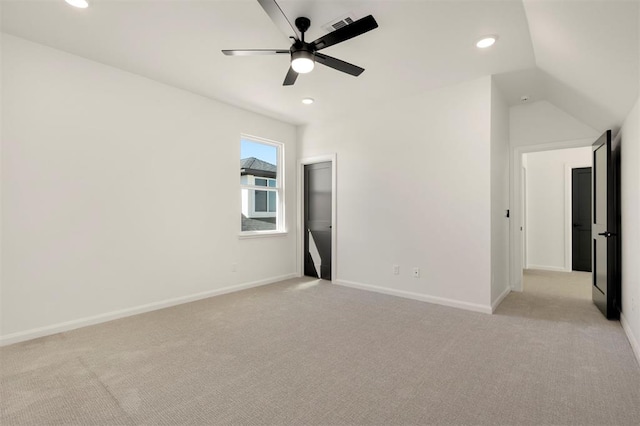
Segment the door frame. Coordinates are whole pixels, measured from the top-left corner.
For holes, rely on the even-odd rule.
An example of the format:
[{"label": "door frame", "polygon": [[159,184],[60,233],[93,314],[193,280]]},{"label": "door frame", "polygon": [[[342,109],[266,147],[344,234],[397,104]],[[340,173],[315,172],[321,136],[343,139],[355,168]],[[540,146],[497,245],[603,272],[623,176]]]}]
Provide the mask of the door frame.
[{"label": "door frame", "polygon": [[565,164],[565,271],[569,272],[573,271],[573,258],[572,254],[573,242],[572,234],[573,226],[572,191],[572,181],[573,179],[572,172],[574,168],[592,168],[591,161],[588,165],[584,162],[570,162]]},{"label": "door frame", "polygon": [[332,192],[331,200],[332,204],[331,221],[332,219],[331,238],[331,281],[335,282],[337,278],[337,177],[337,153],[331,154],[321,155],[310,157],[306,157],[298,160],[298,199],[297,206],[298,210],[297,219],[297,232],[298,236],[296,248],[297,252],[296,261],[296,270],[298,277],[302,277],[304,273],[304,209],[304,166],[318,163],[331,162]]},{"label": "door frame", "polygon": [[520,206],[522,210],[520,219],[521,221],[521,235],[522,265],[523,269],[527,269],[529,264],[528,259],[528,252],[527,248],[528,240],[528,217],[527,213],[528,205],[527,198],[528,200],[527,177],[527,167],[523,165],[521,169],[521,195]]},{"label": "door frame", "polygon": [[510,180],[511,184],[510,193],[511,218],[510,225],[510,282],[512,291],[523,292],[523,258],[522,238],[520,227],[524,227],[521,209],[522,198],[524,195],[521,186],[521,170],[523,166],[522,158],[523,154],[528,153],[580,147],[590,147],[599,136],[595,136],[591,138],[578,139],[533,145],[516,146],[511,148],[510,169]]}]

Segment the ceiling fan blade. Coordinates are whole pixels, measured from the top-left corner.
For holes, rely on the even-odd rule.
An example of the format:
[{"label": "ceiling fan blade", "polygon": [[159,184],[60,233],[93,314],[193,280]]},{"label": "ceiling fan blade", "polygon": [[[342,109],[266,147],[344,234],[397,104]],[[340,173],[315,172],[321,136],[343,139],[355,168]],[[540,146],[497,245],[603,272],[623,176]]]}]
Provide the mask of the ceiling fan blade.
[{"label": "ceiling fan blade", "polygon": [[317,51],[355,37],[374,29],[379,26],[371,14],[339,29],[327,34],[311,43]]},{"label": "ceiling fan blade", "polygon": [[316,62],[345,73],[355,76],[359,76],[364,70],[363,68],[357,66],[338,59],[336,58],[319,53],[316,52],[315,57]]},{"label": "ceiling fan blade", "polygon": [[289,86],[294,84],[298,76],[298,72],[294,71],[292,67],[290,67],[288,72],[283,83],[283,86]]},{"label": "ceiling fan blade", "polygon": [[276,26],[289,38],[292,34],[296,39],[300,39],[300,35],[296,28],[293,26],[275,0],[257,0],[261,6],[269,16]]},{"label": "ceiling fan blade", "polygon": [[284,54],[289,54],[291,50],[277,49],[237,49],[233,50],[222,50],[222,53],[229,56],[249,56],[261,55]]}]

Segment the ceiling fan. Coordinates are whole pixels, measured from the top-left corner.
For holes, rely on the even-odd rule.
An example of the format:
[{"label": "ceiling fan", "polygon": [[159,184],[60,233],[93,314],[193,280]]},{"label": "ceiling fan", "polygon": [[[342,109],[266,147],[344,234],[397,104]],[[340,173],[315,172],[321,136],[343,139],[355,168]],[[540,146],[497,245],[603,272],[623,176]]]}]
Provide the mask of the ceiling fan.
[{"label": "ceiling fan", "polygon": [[290,54],[291,61],[289,70],[283,82],[284,86],[294,85],[299,73],[308,73],[313,69],[315,62],[354,76],[359,76],[365,69],[330,56],[317,52],[323,49],[350,39],[377,28],[378,24],[371,15],[367,16],[327,34],[312,42],[306,42],[304,36],[311,23],[310,19],[305,17],[298,17],[295,21],[295,28],[290,22],[275,0],[257,0],[262,7],[279,29],[293,40],[292,46],[288,49],[261,49],[221,50],[225,55],[236,56]]}]

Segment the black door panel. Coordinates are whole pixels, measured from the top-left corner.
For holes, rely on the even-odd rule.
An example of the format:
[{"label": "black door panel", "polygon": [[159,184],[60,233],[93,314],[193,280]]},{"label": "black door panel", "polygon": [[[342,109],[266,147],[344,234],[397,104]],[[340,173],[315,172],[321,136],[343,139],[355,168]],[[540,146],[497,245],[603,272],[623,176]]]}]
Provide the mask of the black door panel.
[{"label": "black door panel", "polygon": [[620,172],[612,157],[612,150],[611,131],[609,130],[602,135],[593,145],[592,194],[593,198],[592,217],[592,243],[593,257],[592,266],[593,270],[592,275],[593,284],[592,289],[592,298],[594,303],[608,319],[619,319],[619,307],[620,287],[618,241],[618,201],[616,197],[618,189],[616,174]]},{"label": "black door panel", "polygon": [[591,235],[592,233],[591,226],[592,222],[591,213],[591,186],[592,176],[591,167],[572,169],[572,270],[590,272],[592,271]]},{"label": "black door panel", "polygon": [[[331,270],[332,203],[332,162],[324,162],[304,166],[304,256],[305,260],[304,275],[323,278],[321,279],[331,280]],[[314,259],[315,252],[319,258]]]}]

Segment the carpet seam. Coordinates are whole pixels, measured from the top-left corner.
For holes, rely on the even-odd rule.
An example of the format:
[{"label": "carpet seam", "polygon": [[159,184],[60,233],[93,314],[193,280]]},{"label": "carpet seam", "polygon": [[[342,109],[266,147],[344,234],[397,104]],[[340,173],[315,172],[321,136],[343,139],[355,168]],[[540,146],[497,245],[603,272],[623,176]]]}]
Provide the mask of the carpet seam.
[{"label": "carpet seam", "polygon": [[80,356],[78,356],[77,359],[80,364],[97,380],[100,385],[107,393],[116,404],[123,414],[132,424],[136,423],[127,411],[123,407],[117,397],[112,393],[107,384],[102,381],[95,371],[88,366]]}]

